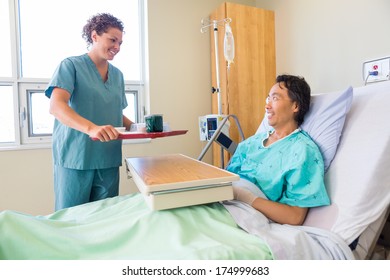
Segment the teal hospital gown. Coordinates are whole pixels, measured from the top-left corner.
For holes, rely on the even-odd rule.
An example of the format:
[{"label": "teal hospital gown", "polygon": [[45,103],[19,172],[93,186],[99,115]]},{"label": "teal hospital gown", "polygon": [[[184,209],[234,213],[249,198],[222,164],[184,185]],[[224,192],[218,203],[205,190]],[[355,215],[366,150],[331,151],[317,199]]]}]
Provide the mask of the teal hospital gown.
[{"label": "teal hospital gown", "polygon": [[270,200],[294,206],[305,207],[314,207],[331,204],[324,183],[324,168],[323,159],[318,147],[312,140],[308,134],[304,131],[298,129],[284,138],[266,147],[263,144],[265,139],[269,138],[269,133],[260,133],[249,138],[239,144],[227,168],[229,171],[233,172],[257,185]]},{"label": "teal hospital gown", "polygon": [[[109,62],[108,74],[108,78],[106,82],[103,81],[95,65],[86,53],[82,55],[68,58],[62,61],[56,70],[45,92],[46,96],[50,97],[54,88],[57,87],[65,89],[71,94],[69,106],[80,115],[98,125],[105,125],[109,124],[115,127],[119,127],[123,125],[123,109],[128,105],[125,97],[124,80],[122,72],[111,64]],[[53,135],[53,156],[54,164],[67,168],[80,170],[99,169],[118,167],[122,164],[122,140],[106,142],[94,141],[87,135],[74,129],[68,127],[55,120]]]}]

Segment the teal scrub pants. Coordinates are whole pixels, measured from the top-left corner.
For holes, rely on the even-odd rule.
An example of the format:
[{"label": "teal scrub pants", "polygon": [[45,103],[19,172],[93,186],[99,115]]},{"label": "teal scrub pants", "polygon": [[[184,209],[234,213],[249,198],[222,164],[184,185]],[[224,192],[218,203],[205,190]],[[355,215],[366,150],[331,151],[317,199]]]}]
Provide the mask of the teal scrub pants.
[{"label": "teal scrub pants", "polygon": [[119,192],[119,167],[103,169],[83,170],[70,169],[55,165],[54,168],[54,182],[55,204],[55,210],[58,210],[78,205],[111,197],[117,196]]}]

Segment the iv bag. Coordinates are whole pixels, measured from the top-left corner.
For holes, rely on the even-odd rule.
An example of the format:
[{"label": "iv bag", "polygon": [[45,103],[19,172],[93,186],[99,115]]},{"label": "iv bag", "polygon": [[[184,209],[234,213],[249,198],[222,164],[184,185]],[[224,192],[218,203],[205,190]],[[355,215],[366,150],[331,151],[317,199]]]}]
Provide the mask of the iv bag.
[{"label": "iv bag", "polygon": [[229,23],[226,23],[225,26],[224,45],[224,55],[225,59],[228,63],[228,65],[229,67],[231,62],[232,63],[234,59],[234,39],[231,27],[230,27]]}]

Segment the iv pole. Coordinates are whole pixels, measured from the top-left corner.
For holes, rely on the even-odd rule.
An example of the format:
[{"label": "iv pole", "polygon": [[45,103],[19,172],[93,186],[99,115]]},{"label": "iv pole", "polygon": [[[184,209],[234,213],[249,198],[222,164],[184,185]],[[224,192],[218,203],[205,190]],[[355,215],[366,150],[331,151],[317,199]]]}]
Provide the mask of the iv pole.
[{"label": "iv pole", "polygon": [[201,34],[207,32],[208,27],[213,26],[214,38],[215,51],[216,83],[216,88],[213,87],[212,90],[213,94],[215,92],[217,93],[218,115],[222,115],[222,106],[221,97],[219,69],[219,59],[218,38],[218,25],[221,24],[229,23],[231,22],[231,18],[224,18],[226,19],[218,20],[214,20],[205,22],[203,18],[201,22],[202,24],[201,30]]},{"label": "iv pole", "polygon": [[[220,88],[219,67],[219,63],[218,32],[218,25],[228,24],[232,21],[231,18],[227,18],[220,20],[214,20],[205,22],[203,18],[201,22],[202,26],[201,29],[201,33],[207,32],[208,27],[213,26],[214,38],[215,52],[216,84],[216,88],[212,87],[212,93],[217,93],[218,115],[222,115],[222,111],[221,92]],[[235,120],[241,136],[241,140],[245,139],[237,117],[234,115],[226,115],[220,125],[214,133],[209,142],[205,147],[198,158],[198,160],[202,160],[203,157],[213,142],[221,132],[222,128],[231,116]],[[222,145],[220,148],[221,164],[221,168],[224,168],[224,151]],[[226,52],[224,52],[225,58],[228,62],[228,70],[231,62],[226,56]],[[224,49],[226,46],[226,42],[224,42]],[[234,51],[232,56],[234,57]],[[234,58],[229,58],[232,60]]]}]

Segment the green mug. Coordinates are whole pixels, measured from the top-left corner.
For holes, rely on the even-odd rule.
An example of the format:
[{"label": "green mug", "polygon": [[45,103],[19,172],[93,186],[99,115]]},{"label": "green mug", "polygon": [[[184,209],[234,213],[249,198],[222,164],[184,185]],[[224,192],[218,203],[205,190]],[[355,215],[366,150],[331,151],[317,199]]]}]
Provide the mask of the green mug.
[{"label": "green mug", "polygon": [[145,120],[146,132],[150,133],[151,132],[162,132],[163,130],[163,116],[160,114],[150,114],[152,115],[147,115],[145,116]]}]

